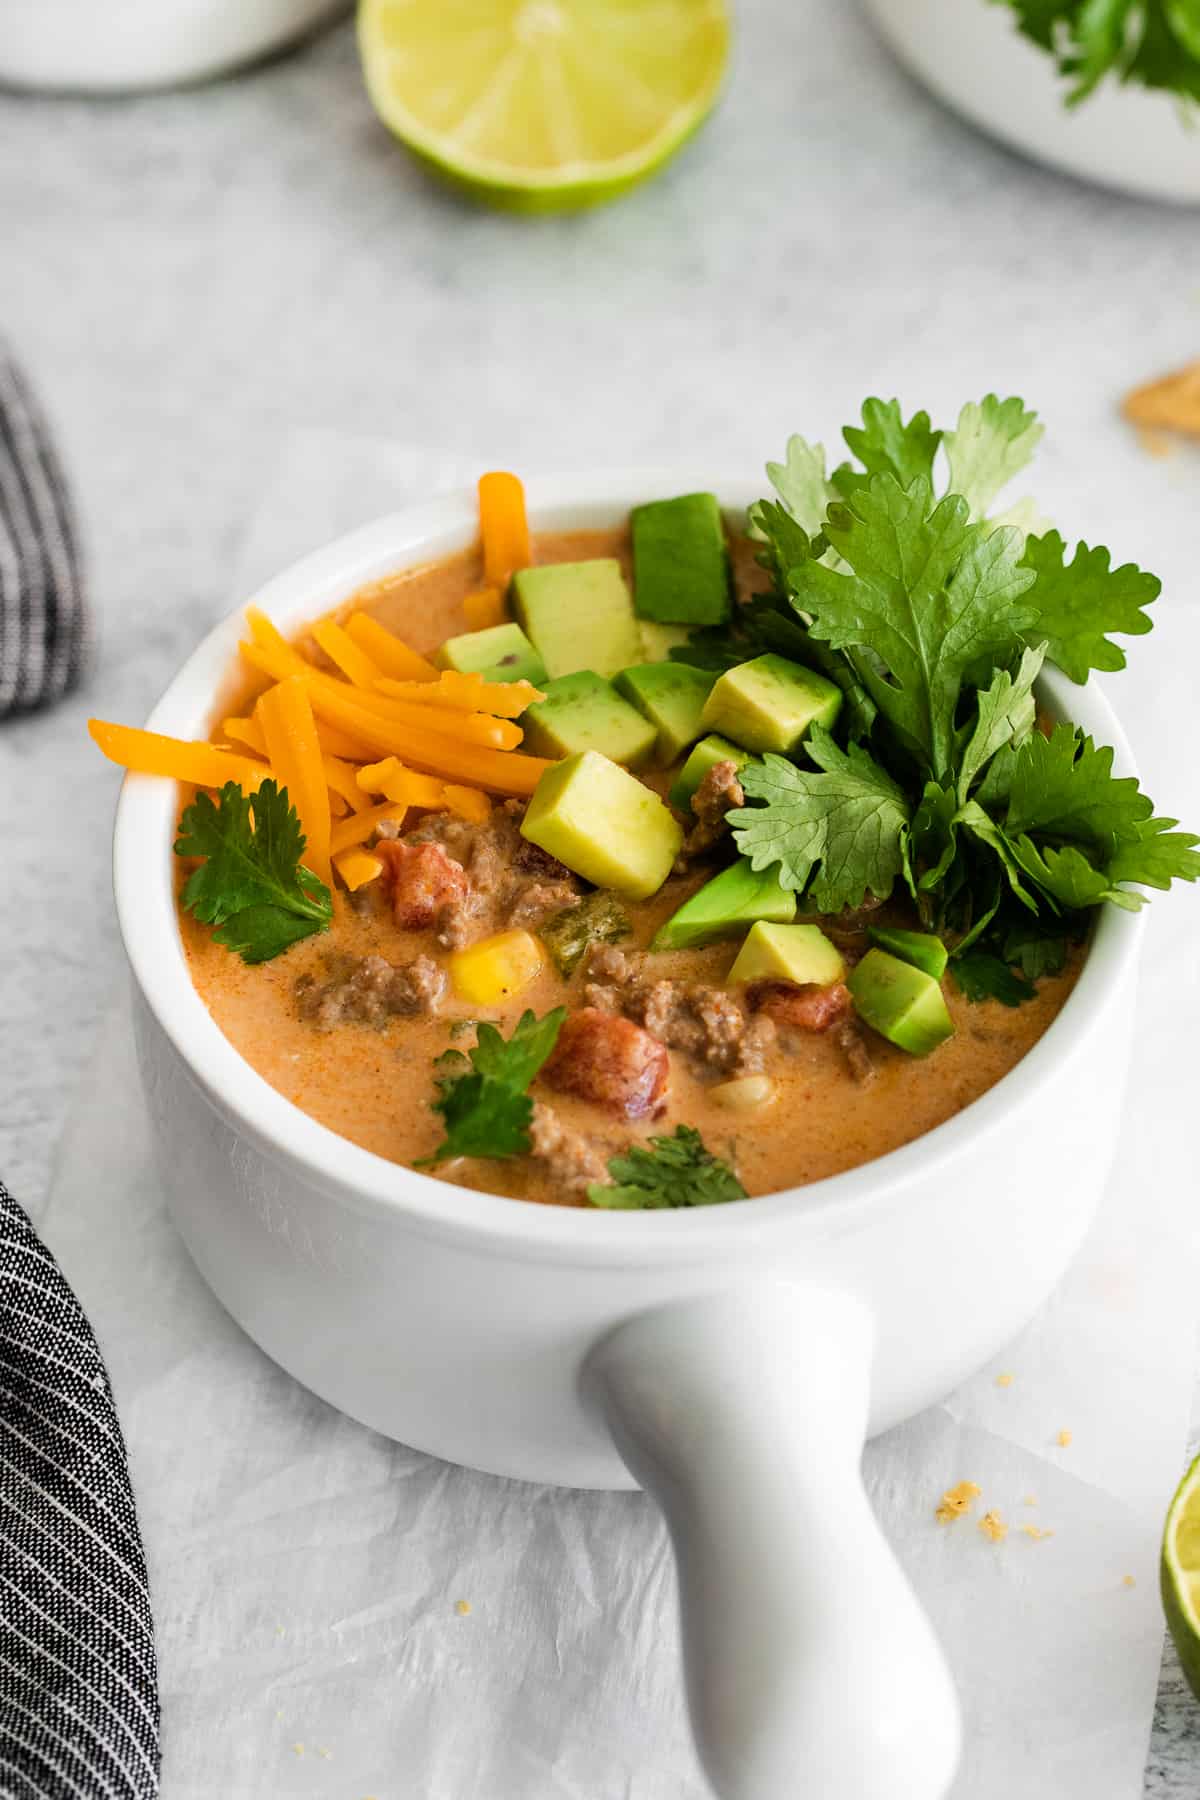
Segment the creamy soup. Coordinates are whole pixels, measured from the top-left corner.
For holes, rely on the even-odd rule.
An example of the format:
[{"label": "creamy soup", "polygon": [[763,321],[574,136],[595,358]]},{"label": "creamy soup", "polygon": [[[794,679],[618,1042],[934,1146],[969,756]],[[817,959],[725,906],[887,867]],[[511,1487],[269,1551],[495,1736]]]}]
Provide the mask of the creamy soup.
[{"label": "creamy soup", "polygon": [[[710,1151],[730,1161],[751,1196],[814,1181],[877,1158],[952,1117],[1013,1068],[1051,1023],[1072,989],[1082,952],[1074,951],[1063,973],[1041,980],[1036,998],[1011,1009],[992,1000],[969,1004],[948,980],[944,985],[955,1033],[930,1056],[910,1056],[814,992],[800,991],[798,1010],[766,992],[759,1007],[725,982],[738,948],[736,939],[692,950],[648,951],[654,931],[731,856],[729,840],[667,880],[652,900],[624,903],[632,931],[617,945],[596,950],[566,979],[549,964],[509,1002],[485,1008],[458,1000],[442,973],[451,952],[436,930],[398,927],[385,879],[336,898],[333,928],[260,965],[248,966],[216,942],[209,928],[181,910],[183,940],[196,988],[227,1039],[273,1087],[314,1119],[361,1147],[403,1165],[430,1156],[444,1133],[435,1112],[435,1058],[473,1045],[472,1021],[491,1019],[506,1035],[526,1008],[541,1015],[558,1006],[631,1021],[667,1046],[669,1076],[649,1108],[636,1117],[555,1083],[549,1066],[531,1088],[538,1115],[533,1155],[448,1161],[434,1171],[443,1179],[532,1201],[587,1205],[586,1186],[610,1155],[683,1122],[699,1129]],[[483,582],[475,551],[375,583],[344,610],[366,609],[418,651],[429,652],[469,627],[462,604]],[[493,878],[472,836],[487,835],[492,860],[512,855],[522,802],[514,801],[483,825],[418,816],[404,820],[405,836],[434,843],[482,883]],[[535,551],[540,564],[615,556],[629,566],[627,532],[542,534]],[[536,935],[542,887],[555,914],[588,889],[567,873],[537,866],[511,903]],[[891,903],[877,910],[821,921],[851,966],[868,947],[867,924],[916,925],[907,905]],[[752,1109],[731,1107],[730,1082],[759,1075]],[[758,573],[745,547],[734,555],[743,593]],[[492,915],[476,927],[479,935],[509,922]],[[662,793],[670,783],[668,772],[645,777]]]}]

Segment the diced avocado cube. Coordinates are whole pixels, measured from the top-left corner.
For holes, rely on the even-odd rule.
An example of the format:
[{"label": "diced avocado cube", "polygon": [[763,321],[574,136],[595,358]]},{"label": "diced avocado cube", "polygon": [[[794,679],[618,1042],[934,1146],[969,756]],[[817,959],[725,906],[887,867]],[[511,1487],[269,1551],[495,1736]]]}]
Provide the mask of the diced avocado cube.
[{"label": "diced avocado cube", "polygon": [[882,949],[872,947],[852,971],[847,981],[857,1010],[866,1023],[899,1048],[918,1056],[930,1053],[953,1034],[954,1029],[939,982],[933,976]]},{"label": "diced avocado cube", "polygon": [[656,730],[655,760],[662,767],[674,762],[702,733],[702,714],[704,705],[715,678],[713,674],[681,663],[663,662],[636,666],[622,672],[616,679],[616,686]]},{"label": "diced avocado cube", "polygon": [[631,518],[636,606],[640,617],[662,622],[697,626],[717,624],[729,617],[733,605],[729,558],[718,502],[711,493],[696,493],[634,507]]},{"label": "diced avocado cube", "polygon": [[810,924],[758,923],[753,925],[727,977],[729,984],[766,979],[782,980],[802,985],[811,984],[825,985],[844,979],[845,967],[841,953],[817,926]]},{"label": "diced avocado cube", "polygon": [[843,697],[837,685],[805,667],[769,652],[725,672],[717,679],[704,708],[704,726],[734,740],[749,751],[787,754],[794,750],[814,723],[831,729],[840,709]]},{"label": "diced avocado cube", "polygon": [[482,673],[488,681],[515,682],[523,679],[540,688],[548,678],[546,668],[525,633],[517,623],[508,622],[477,631],[462,634],[443,643],[433,659],[438,667],[469,673]]},{"label": "diced avocado cube", "polygon": [[651,663],[669,660],[671,649],[682,646],[690,640],[691,632],[687,627],[671,624],[664,624],[645,619],[639,619],[639,633],[642,645],[642,657],[644,662]]},{"label": "diced avocado cube", "polygon": [[618,693],[612,682],[590,671],[579,671],[546,683],[544,700],[530,706],[523,715],[524,749],[535,755],[558,759],[586,749],[593,749],[630,768],[647,763],[655,752],[657,734],[653,723]]},{"label": "diced avocado cube", "polygon": [[795,892],[781,887],[776,865],[756,873],[746,858],[740,858],[695,893],[659,929],[650,946],[654,951],[693,948],[736,935],[759,922],[784,923],[793,920],[797,904]]},{"label": "diced avocado cube", "polygon": [[619,564],[614,558],[548,565],[519,570],[513,577],[512,598],[517,617],[542,659],[549,677],[554,678],[587,669],[608,678],[641,660],[641,642],[632,602]]},{"label": "diced avocado cube", "polygon": [[948,963],[948,951],[940,938],[933,934],[897,928],[872,926],[867,931],[874,944],[923,971],[938,982],[944,974]]},{"label": "diced avocado cube", "polygon": [[522,834],[588,881],[635,899],[648,898],[665,882],[682,842],[682,828],[655,792],[596,750],[585,750],[551,766],[541,777],[520,827]]},{"label": "diced avocado cube", "polygon": [[706,774],[721,761],[733,761],[740,770],[755,759],[739,746],[717,735],[708,735],[695,745],[685,762],[669,792],[670,804],[683,814],[691,810],[692,798]]}]

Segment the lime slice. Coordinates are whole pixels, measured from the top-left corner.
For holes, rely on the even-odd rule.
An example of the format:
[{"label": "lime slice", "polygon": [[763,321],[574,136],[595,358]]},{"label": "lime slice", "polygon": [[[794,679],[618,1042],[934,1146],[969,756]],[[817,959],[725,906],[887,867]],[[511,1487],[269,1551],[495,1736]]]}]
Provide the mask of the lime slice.
[{"label": "lime slice", "polygon": [[456,184],[493,205],[528,211],[568,209],[615,197],[662,166],[706,117],[715,102],[726,65],[730,30],[725,0],[359,0],[359,39],[368,91],[383,121],[414,153]]},{"label": "lime slice", "polygon": [[1167,1517],[1161,1558],[1161,1591],[1166,1618],[1185,1675],[1194,1694],[1200,1700],[1200,1460],[1199,1456],[1191,1466],[1178,1489]]}]

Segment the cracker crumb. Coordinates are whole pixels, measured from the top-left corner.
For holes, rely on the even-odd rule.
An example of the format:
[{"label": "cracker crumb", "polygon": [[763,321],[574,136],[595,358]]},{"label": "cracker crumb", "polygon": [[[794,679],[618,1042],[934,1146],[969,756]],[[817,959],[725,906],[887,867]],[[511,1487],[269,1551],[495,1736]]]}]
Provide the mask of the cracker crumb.
[{"label": "cracker crumb", "polygon": [[1070,1447],[1072,1443],[1072,1432],[1068,1429],[1063,1428],[1058,1432],[1056,1441],[1059,1447],[1066,1448]]},{"label": "cracker crumb", "polygon": [[284,1716],[284,1710],[278,1709],[275,1716],[277,1722],[283,1720]]},{"label": "cracker crumb", "polygon": [[1013,1384],[1014,1378],[1013,1374],[1008,1372],[999,1374],[996,1378],[996,1386],[1004,1388],[1010,1387]]},{"label": "cracker crumb", "polygon": [[1008,1535],[1008,1526],[997,1511],[989,1510],[979,1522],[979,1528],[993,1543],[1002,1543]]},{"label": "cracker crumb", "polygon": [[1032,1524],[1025,1524],[1020,1527],[1023,1534],[1034,1541],[1040,1541],[1054,1536],[1054,1532],[1048,1529],[1044,1529]]},{"label": "cracker crumb", "polygon": [[318,1747],[317,1752],[318,1756],[326,1760],[332,1759],[332,1753],[330,1749],[326,1747]]},{"label": "cracker crumb", "polygon": [[298,1757],[302,1757],[305,1753],[305,1746],[302,1742],[298,1742],[293,1745],[293,1752]]},{"label": "cracker crumb", "polygon": [[1144,441],[1144,434],[1167,431],[1200,437],[1200,361],[1196,361],[1163,377],[1135,388],[1125,395],[1122,405],[1123,414],[1138,430]]},{"label": "cracker crumb", "polygon": [[281,1637],[285,1635],[286,1629],[282,1624],[276,1626],[275,1633],[277,1637]]},{"label": "cracker crumb", "polygon": [[1026,1507],[1036,1507],[1038,1503],[1036,1496],[1030,1494],[1023,1497],[1021,1504]]},{"label": "cracker crumb", "polygon": [[1122,1579],[1122,1585],[1126,1588],[1131,1589],[1136,1586],[1136,1582],[1135,1577],[1131,1574],[1125,1574]]},{"label": "cracker crumb", "polygon": [[945,1492],[935,1514],[938,1523],[947,1524],[967,1513],[973,1503],[981,1494],[981,1488],[972,1482],[965,1480]]},{"label": "cracker crumb", "polygon": [[471,1610],[470,1603],[464,1599],[459,1599],[455,1604],[455,1612],[460,1616],[465,1616],[469,1614]]}]

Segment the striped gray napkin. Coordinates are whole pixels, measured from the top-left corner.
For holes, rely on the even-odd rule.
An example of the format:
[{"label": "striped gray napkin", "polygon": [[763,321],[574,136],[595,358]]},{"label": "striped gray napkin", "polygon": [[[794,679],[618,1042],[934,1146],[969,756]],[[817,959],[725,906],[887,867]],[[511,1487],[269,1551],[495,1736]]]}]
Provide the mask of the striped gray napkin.
[{"label": "striped gray napkin", "polygon": [[81,677],[89,647],[89,626],[72,508],[58,461],[37,401],[7,348],[0,341],[0,718],[36,708],[61,696]]},{"label": "striped gray napkin", "polygon": [[[159,1704],[150,1596],[125,1447],[104,1363],[87,1319],[60,1268],[0,1181],[0,1800],[154,1800],[159,1786]],[[28,384],[0,345],[0,720],[56,699],[78,680],[87,653],[88,627],[71,510],[58,463]]]}]

